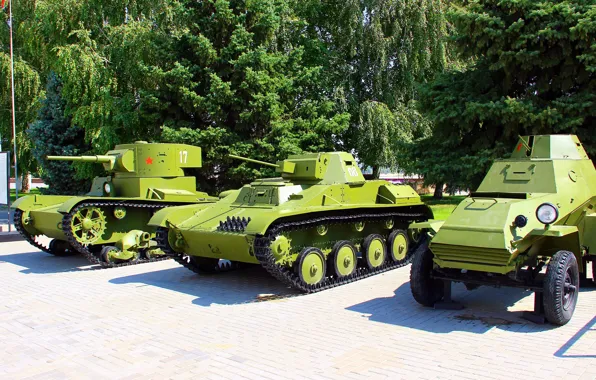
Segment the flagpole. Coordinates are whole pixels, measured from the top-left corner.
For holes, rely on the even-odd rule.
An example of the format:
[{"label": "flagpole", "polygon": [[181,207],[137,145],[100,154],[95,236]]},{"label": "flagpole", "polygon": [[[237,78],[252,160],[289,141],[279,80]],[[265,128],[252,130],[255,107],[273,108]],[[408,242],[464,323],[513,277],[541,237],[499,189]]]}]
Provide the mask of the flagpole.
[{"label": "flagpole", "polygon": [[14,73],[14,67],[13,44],[13,23],[12,4],[12,0],[9,0],[9,16],[10,26],[9,24],[10,32],[10,46],[11,68],[12,107],[12,124],[13,144],[14,162],[15,184],[15,195],[18,200],[18,186],[17,153],[17,149],[16,122],[16,117],[15,96]]}]

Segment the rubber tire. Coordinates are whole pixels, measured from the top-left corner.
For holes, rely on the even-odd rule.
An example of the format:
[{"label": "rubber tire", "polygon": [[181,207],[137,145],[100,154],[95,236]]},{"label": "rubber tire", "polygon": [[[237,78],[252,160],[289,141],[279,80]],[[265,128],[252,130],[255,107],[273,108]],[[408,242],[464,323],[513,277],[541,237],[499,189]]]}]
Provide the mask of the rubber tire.
[{"label": "rubber tire", "polygon": [[596,285],[596,258],[592,258],[594,259],[591,261],[592,265],[592,274],[594,285]]},{"label": "rubber tire", "polygon": [[56,239],[52,239],[49,244],[47,251],[51,254],[58,257],[65,257],[77,255],[79,253],[75,249],[71,247],[69,243],[66,241]]},{"label": "rubber tire", "polygon": [[[365,267],[371,270],[375,270],[382,267],[384,263],[386,263],[388,257],[387,252],[387,244],[385,240],[382,235],[376,234],[371,234],[366,237],[362,245],[362,256]],[[373,267],[369,260],[367,253],[369,246],[374,239],[380,239],[383,244],[384,254],[384,258],[382,264],[377,267]]]},{"label": "rubber tire", "polygon": [[[573,315],[578,300],[580,281],[578,264],[573,252],[561,250],[551,257],[547,269],[543,285],[543,294],[545,317],[551,323],[557,325],[564,325],[570,321]],[[572,277],[572,284],[575,280],[576,289],[570,307],[565,311],[563,304],[564,286],[566,274],[569,269]]]},{"label": "rubber tire", "polygon": [[314,253],[319,255],[322,261],[323,265],[323,275],[321,281],[315,284],[307,284],[310,286],[315,286],[326,280],[327,267],[324,255],[320,249],[313,247],[307,247],[302,250],[298,256],[298,260],[296,262],[295,272],[303,283],[306,284],[304,280],[302,275],[301,268],[305,259],[309,254]]},{"label": "rubber tire", "polygon": [[[403,263],[407,263],[410,259],[411,255],[409,251],[411,247],[410,246],[410,239],[408,235],[407,231],[401,230],[393,230],[390,234],[387,240],[387,256],[390,261],[394,263],[402,264]],[[395,259],[392,253],[393,242],[399,234],[403,234],[406,240],[406,254],[403,260],[399,260]]]},{"label": "rubber tire", "polygon": [[109,252],[114,251],[119,251],[119,249],[117,247],[113,246],[105,245],[107,246],[103,246],[100,253],[100,257],[102,261],[108,264],[116,264],[116,262],[110,261],[108,260],[108,256]]},{"label": "rubber tire", "polygon": [[[331,255],[329,255],[329,261],[327,264],[328,267],[333,270],[334,275],[338,278],[348,277],[354,274],[357,270],[357,263],[358,265],[357,256],[357,250],[355,246],[350,242],[346,240],[342,240],[337,242],[333,247]],[[354,264],[354,270],[350,274],[343,276],[340,275],[337,266],[336,257],[337,253],[341,247],[346,246],[344,245],[348,245],[352,248],[354,255],[353,254]]]},{"label": "rubber tire", "polygon": [[424,306],[431,307],[436,303],[442,300],[444,295],[443,281],[431,278],[431,274],[433,270],[433,254],[426,244],[423,244],[415,251],[412,263],[410,277],[410,286],[413,297],[418,303]]}]

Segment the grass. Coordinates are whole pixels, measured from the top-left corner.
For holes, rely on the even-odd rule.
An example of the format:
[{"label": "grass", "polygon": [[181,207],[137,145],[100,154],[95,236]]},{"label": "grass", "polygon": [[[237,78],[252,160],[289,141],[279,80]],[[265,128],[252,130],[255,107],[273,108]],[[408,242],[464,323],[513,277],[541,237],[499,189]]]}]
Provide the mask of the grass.
[{"label": "grass", "polygon": [[439,220],[446,220],[456,207],[466,196],[444,196],[443,199],[438,200],[434,199],[432,195],[423,195],[421,197],[424,202],[431,207],[434,214],[434,219]]}]

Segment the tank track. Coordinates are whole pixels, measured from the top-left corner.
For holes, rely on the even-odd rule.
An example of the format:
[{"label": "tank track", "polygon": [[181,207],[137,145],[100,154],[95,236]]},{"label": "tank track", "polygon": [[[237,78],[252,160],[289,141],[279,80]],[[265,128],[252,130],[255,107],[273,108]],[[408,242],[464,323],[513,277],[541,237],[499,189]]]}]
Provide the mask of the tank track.
[{"label": "tank track", "polygon": [[166,260],[170,259],[169,256],[150,259],[142,259],[135,261],[130,261],[119,263],[108,263],[100,259],[99,257],[89,250],[89,247],[79,243],[74,236],[70,228],[73,215],[80,209],[86,207],[109,207],[113,206],[118,207],[126,207],[131,208],[135,207],[140,208],[145,208],[157,211],[158,210],[170,206],[177,205],[175,204],[154,204],[142,203],[122,202],[103,201],[99,202],[84,202],[79,204],[63,217],[62,223],[62,227],[68,241],[72,246],[76,250],[80,253],[92,264],[100,265],[103,268],[111,268],[122,267]]},{"label": "tank track", "polygon": [[194,265],[187,259],[188,255],[174,251],[171,247],[168,240],[168,229],[163,227],[159,227],[156,233],[156,239],[159,248],[161,248],[165,255],[171,258],[179,264],[195,273],[203,275],[207,274],[222,273],[239,269],[243,267],[243,263],[236,262],[232,262],[228,265],[220,265],[218,264],[211,268],[201,269]]},{"label": "tank track", "polygon": [[374,270],[363,267],[358,267],[353,275],[341,278],[328,276],[321,282],[315,285],[305,284],[296,273],[290,268],[276,264],[275,259],[269,247],[271,243],[279,233],[311,228],[324,223],[328,225],[335,224],[344,224],[358,222],[372,222],[392,218],[410,223],[415,220],[424,220],[427,216],[417,213],[413,214],[394,212],[395,213],[371,214],[359,214],[336,216],[325,216],[306,220],[278,223],[270,226],[266,233],[255,240],[255,256],[263,267],[273,276],[280,281],[293,288],[305,293],[314,293],[332,288],[404,266],[408,265],[414,256],[419,251],[426,248],[427,241],[426,237],[421,238],[419,242],[411,247],[409,257],[405,262],[399,263],[386,262],[380,267]]},{"label": "tank track", "polygon": [[13,222],[16,229],[19,233],[28,243],[42,251],[49,254],[53,254],[48,247],[36,241],[35,238],[39,235],[34,236],[28,233],[25,229],[22,223],[22,219],[23,211],[18,209],[15,209],[13,215]]}]

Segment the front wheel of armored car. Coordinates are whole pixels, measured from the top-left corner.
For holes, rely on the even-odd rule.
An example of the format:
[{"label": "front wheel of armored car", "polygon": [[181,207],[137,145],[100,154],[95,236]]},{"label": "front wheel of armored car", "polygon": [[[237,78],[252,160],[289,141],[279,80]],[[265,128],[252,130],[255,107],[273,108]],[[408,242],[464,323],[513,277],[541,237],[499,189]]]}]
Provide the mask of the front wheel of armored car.
[{"label": "front wheel of armored car", "polygon": [[436,303],[442,300],[444,293],[443,281],[432,278],[433,264],[433,252],[427,247],[423,247],[424,250],[420,249],[415,252],[412,263],[410,278],[410,284],[412,295],[417,302],[425,306],[432,307]]},{"label": "front wheel of armored car", "polygon": [[544,307],[546,319],[553,324],[560,325],[564,325],[570,321],[573,315],[578,300],[580,276],[579,275],[579,267],[575,256],[572,252],[563,250],[557,252],[549,261],[543,286]]}]

